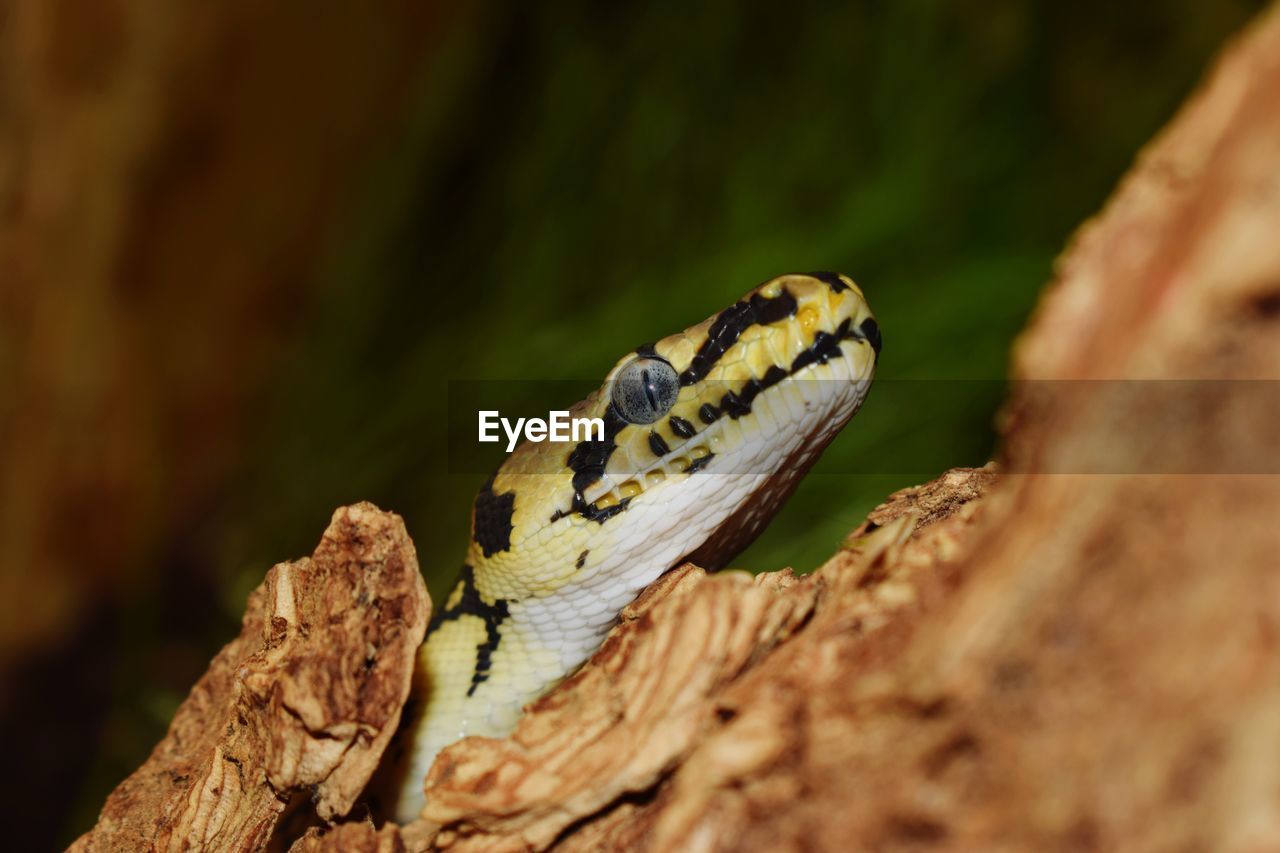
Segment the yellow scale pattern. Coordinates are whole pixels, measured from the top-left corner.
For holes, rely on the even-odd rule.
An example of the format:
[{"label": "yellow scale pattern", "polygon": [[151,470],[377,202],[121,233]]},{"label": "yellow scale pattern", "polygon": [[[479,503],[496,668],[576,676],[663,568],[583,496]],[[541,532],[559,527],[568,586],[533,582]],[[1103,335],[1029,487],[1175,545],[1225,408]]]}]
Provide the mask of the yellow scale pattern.
[{"label": "yellow scale pattern", "polygon": [[[643,587],[690,554],[709,569],[723,565],[755,537],[829,441],[856,411],[870,386],[880,348],[880,332],[860,289],[846,276],[816,273],[778,277],[755,288],[727,311],[620,359],[598,390],[570,409],[572,417],[603,417],[610,426],[610,440],[578,452],[573,444],[525,442],[516,449],[478,496],[463,577],[437,612],[420,654],[415,716],[396,813],[403,821],[421,811],[425,773],[440,749],[465,735],[501,736],[511,731],[524,705],[553,686],[597,648],[619,611]],[[682,379],[671,411],[652,424],[626,423],[610,405],[613,379],[637,357],[665,359]]]}]

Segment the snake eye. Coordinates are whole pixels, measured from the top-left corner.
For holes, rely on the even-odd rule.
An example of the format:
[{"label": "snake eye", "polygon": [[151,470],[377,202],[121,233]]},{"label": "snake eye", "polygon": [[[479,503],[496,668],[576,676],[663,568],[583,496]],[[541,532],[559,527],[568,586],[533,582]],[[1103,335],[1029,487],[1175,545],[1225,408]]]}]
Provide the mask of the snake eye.
[{"label": "snake eye", "polygon": [[667,362],[659,358],[641,356],[631,361],[618,373],[613,383],[611,395],[612,403],[620,415],[629,422],[637,424],[648,424],[657,421],[673,407],[679,392],[679,380],[675,369]]}]

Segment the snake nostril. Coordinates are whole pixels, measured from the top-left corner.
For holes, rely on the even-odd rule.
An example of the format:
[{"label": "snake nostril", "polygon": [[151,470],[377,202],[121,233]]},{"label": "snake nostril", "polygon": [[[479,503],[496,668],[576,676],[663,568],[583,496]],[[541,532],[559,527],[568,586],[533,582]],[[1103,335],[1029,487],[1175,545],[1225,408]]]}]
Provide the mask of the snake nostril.
[{"label": "snake nostril", "polygon": [[860,325],[861,332],[871,345],[877,357],[881,354],[882,344],[882,340],[880,330],[878,324],[874,318],[868,316]]}]

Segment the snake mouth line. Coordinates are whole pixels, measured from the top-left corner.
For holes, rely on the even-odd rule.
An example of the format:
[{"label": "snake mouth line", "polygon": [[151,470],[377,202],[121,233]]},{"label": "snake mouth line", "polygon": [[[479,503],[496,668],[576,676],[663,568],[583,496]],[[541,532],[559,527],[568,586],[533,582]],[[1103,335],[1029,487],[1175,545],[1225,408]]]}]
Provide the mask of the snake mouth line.
[{"label": "snake mouth line", "polygon": [[663,482],[670,476],[693,473],[702,469],[714,458],[715,454],[704,442],[693,446],[681,446],[680,453],[662,459],[608,491],[591,503],[596,511],[603,511],[622,505],[644,493],[647,489]]}]

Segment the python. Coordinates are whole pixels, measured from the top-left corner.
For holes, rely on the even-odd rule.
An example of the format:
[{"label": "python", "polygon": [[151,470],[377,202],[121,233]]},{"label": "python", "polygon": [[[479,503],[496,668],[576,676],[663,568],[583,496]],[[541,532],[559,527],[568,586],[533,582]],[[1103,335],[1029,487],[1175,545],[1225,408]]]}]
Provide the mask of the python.
[{"label": "python", "polygon": [[734,304],[700,324],[627,353],[612,368],[601,387],[569,410],[570,416],[601,419],[603,431],[573,443],[523,441],[481,488],[473,504],[471,541],[458,582],[433,615],[418,660],[415,695],[389,762],[399,770],[395,815],[403,823],[418,817],[424,803],[424,779],[440,749],[467,735],[503,736],[513,729],[525,704],[547,691],[592,655],[616,620],[619,610],[662,573],[687,560],[709,569],[722,568],[763,530],[820,455],[860,407],[870,388],[881,347],[881,331],[859,287],[847,276],[824,272],[781,276],[756,287]]}]

